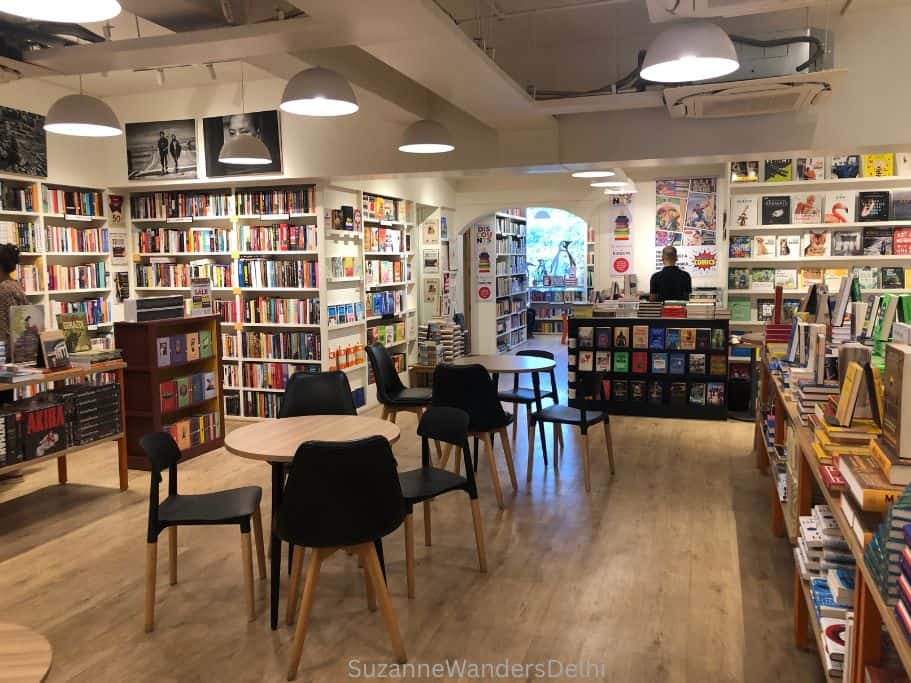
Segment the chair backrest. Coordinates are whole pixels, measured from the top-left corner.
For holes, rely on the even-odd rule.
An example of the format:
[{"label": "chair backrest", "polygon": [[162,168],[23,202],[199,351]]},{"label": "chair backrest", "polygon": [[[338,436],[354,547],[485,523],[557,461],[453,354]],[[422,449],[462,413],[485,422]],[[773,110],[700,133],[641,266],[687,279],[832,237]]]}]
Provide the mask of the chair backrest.
[{"label": "chair backrest", "polygon": [[148,528],[148,542],[156,541],[158,530],[159,488],[162,481],[162,472],[168,470],[168,492],[169,496],[177,495],[177,464],[180,458],[180,449],[171,435],[163,430],[146,434],[140,437],[139,443],[149,460],[151,468]]},{"label": "chair backrest", "polygon": [[[555,355],[550,351],[542,349],[527,349],[516,352],[516,356],[521,356],[542,358],[550,360],[555,360]],[[551,387],[550,388],[553,393],[553,404],[559,404],[559,395],[554,368],[552,368],[549,373]],[[519,385],[519,374],[514,375],[514,389],[517,389]]]},{"label": "chair backrest", "polygon": [[366,347],[366,352],[374,374],[377,393],[377,398],[380,403],[386,403],[396,394],[403,390],[404,386],[400,379],[388,350],[381,343],[374,343]]},{"label": "chair backrest", "polygon": [[444,364],[437,367],[434,373],[432,406],[458,408],[465,412],[469,418],[468,432],[477,432],[490,431],[507,425],[509,420],[497,396],[497,389],[486,369],[479,364],[467,365],[448,365]]},{"label": "chair backrest", "polygon": [[316,373],[298,372],[289,377],[283,396],[278,417],[282,418],[312,415],[356,415],[357,413],[347,376],[342,370]]},{"label": "chair backrest", "polygon": [[469,415],[459,408],[432,406],[426,410],[418,425],[417,433],[422,439],[422,467],[426,469],[430,467],[430,453],[429,440],[435,440],[450,444],[461,450],[463,459],[466,469],[466,476],[472,490],[472,495],[476,495],[476,488],[473,467],[468,440]]},{"label": "chair backrest", "polygon": [[298,449],[292,462],[276,527],[279,537],[296,545],[321,548],[354,545],[382,538],[400,526],[405,518],[406,508],[398,477],[396,462],[389,443],[384,437],[376,436],[351,442],[304,442]]}]

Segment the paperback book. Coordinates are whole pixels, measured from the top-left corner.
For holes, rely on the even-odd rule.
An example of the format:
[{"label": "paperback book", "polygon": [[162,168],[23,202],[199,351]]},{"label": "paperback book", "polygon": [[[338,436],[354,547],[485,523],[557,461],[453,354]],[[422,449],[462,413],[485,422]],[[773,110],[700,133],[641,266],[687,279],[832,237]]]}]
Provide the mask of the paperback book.
[{"label": "paperback book", "polygon": [[797,180],[821,180],[825,178],[825,161],[824,157],[798,157],[796,165]]},{"label": "paperback book", "polygon": [[831,255],[835,256],[858,256],[863,254],[863,234],[861,230],[855,231],[839,231],[831,233],[832,237]]},{"label": "paperback book", "polygon": [[668,370],[668,354],[665,352],[656,352],[651,354],[651,374],[667,374]]},{"label": "paperback book", "polygon": [[613,354],[613,373],[625,373],[629,372],[629,352],[625,351],[615,351]]},{"label": "paperback book", "polygon": [[884,289],[901,289],[905,288],[905,270],[901,267],[884,267],[880,267],[880,287]]},{"label": "paperback book", "polygon": [[58,313],[56,317],[58,329],[63,331],[65,338],[68,352],[78,352],[91,350],[91,346],[85,313]]},{"label": "paperback book", "polygon": [[892,153],[886,153],[884,154],[862,154],[863,177],[886,177],[894,175],[894,158]]},{"label": "paperback book", "polygon": [[778,196],[763,196],[761,200],[761,216],[763,225],[785,225],[789,223],[791,219],[791,205],[790,196],[786,195],[780,195]]},{"label": "paperback book", "polygon": [[751,286],[750,271],[748,268],[729,268],[728,275],[728,287],[732,290],[749,290]]},{"label": "paperback book", "polygon": [[766,182],[789,182],[793,180],[793,159],[768,159],[764,161],[764,178]]},{"label": "paperback book", "polygon": [[774,312],[775,304],[773,299],[757,299],[757,320],[764,322],[771,321],[774,316]]},{"label": "paperback book", "polygon": [[803,255],[809,257],[822,257],[830,255],[830,246],[829,233],[822,231],[809,231],[803,235]]},{"label": "paperback book", "polygon": [[679,406],[685,406],[687,402],[687,387],[686,382],[671,382],[669,389],[669,401],[672,405]]},{"label": "paperback book", "polygon": [[863,191],[858,193],[857,204],[857,222],[887,221],[889,219],[890,199],[890,193],[887,191]]},{"label": "paperback book", "polygon": [[786,289],[794,289],[798,287],[797,269],[775,269],[775,278],[774,282],[776,287],[780,286]]},{"label": "paperback book", "polygon": [[599,372],[610,372],[612,367],[611,362],[611,351],[597,351],[595,357],[595,369]]},{"label": "paperback book", "polygon": [[729,248],[729,256],[732,258],[750,258],[752,255],[752,237],[748,235],[732,235],[730,239]]},{"label": "paperback book", "polygon": [[611,348],[612,333],[612,329],[608,327],[598,327],[596,330],[596,347],[600,349]]},{"label": "paperback book", "polygon": [[731,162],[731,183],[752,182],[756,182],[759,178],[759,160],[747,160],[741,161]]},{"label": "paperback book", "polygon": [[751,321],[751,308],[750,301],[747,299],[742,300],[738,299],[729,300],[728,306],[731,314],[731,321]]},{"label": "paperback book", "polygon": [[684,375],[686,371],[686,354],[677,352],[678,353],[670,353],[668,361],[668,374],[675,375]]},{"label": "paperback book", "polygon": [[666,346],[665,348],[669,350],[677,350],[681,348],[681,332],[680,328],[666,328],[665,332]]},{"label": "paperback book", "polygon": [[893,252],[893,235],[892,228],[886,227],[871,227],[863,229],[863,255],[891,255]]},{"label": "paperback book", "polygon": [[648,402],[653,405],[659,405],[665,402],[665,384],[660,380],[650,380],[648,384]]},{"label": "paperback book", "polygon": [[755,235],[753,241],[753,245],[752,250],[754,258],[772,257],[776,256],[776,240],[774,236],[768,235]]},{"label": "paperback book", "polygon": [[733,207],[733,214],[735,225],[739,227],[749,227],[758,224],[758,204],[756,196],[749,196],[741,197],[739,196],[734,198]]},{"label": "paperback book", "polygon": [[706,386],[706,404],[715,407],[721,407],[725,405],[725,383],[721,382],[709,382]]},{"label": "paperback book", "polygon": [[800,255],[801,247],[801,236],[798,234],[794,235],[777,236],[776,240],[777,242],[776,255],[782,257],[796,257]]},{"label": "paperback book", "polygon": [[635,325],[633,328],[633,340],[632,347],[636,349],[647,349],[649,346],[649,329],[647,325]]},{"label": "paperback book", "polygon": [[693,405],[706,405],[706,384],[701,382],[690,383],[689,396],[689,403]]},{"label": "paperback book", "polygon": [[856,202],[856,195],[854,192],[834,190],[826,193],[824,217],[823,223],[845,223],[854,221],[854,210]]},{"label": "paperback book", "polygon": [[632,373],[641,374],[647,374],[649,365],[648,353],[644,351],[635,351],[631,353],[630,365]]},{"label": "paperback book", "polygon": [[633,402],[645,402],[647,394],[647,383],[643,380],[633,380],[629,382],[629,400]]},{"label": "paperback book", "polygon": [[651,327],[649,330],[649,350],[663,350],[665,347],[665,328],[661,327]]},{"label": "paperback book", "polygon": [[911,255],[911,228],[900,228],[898,227],[893,229],[893,254],[905,256]]},{"label": "paperback book", "polygon": [[625,380],[613,380],[612,383],[613,400],[617,402],[624,402],[628,400],[628,382]]},{"label": "paperback book", "polygon": [[751,272],[751,287],[753,290],[766,291],[770,292],[774,290],[775,280],[775,268],[754,268]]},{"label": "paperback book", "polygon": [[822,222],[822,198],[818,193],[812,192],[810,193],[799,193],[795,194],[791,197],[792,211],[792,222],[796,224],[817,224]]},{"label": "paperback book", "polygon": [[860,156],[856,154],[849,154],[847,155],[837,155],[832,157],[830,165],[830,177],[834,179],[846,179],[859,177],[860,173]]},{"label": "paperback book", "polygon": [[689,355],[689,372],[693,375],[706,375],[706,355],[701,353],[693,353]]},{"label": "paperback book", "polygon": [[897,190],[892,192],[891,220],[911,220],[911,190]]}]

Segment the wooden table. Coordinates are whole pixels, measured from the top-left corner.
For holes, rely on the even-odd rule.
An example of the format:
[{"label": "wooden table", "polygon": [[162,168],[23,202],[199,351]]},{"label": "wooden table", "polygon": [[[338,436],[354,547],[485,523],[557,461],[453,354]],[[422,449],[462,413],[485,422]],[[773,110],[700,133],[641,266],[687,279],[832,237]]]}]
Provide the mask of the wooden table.
[{"label": "wooden table", "polygon": [[[478,364],[482,366],[493,375],[494,384],[498,387],[499,374],[520,374],[527,373],[531,375],[535,401],[536,411],[542,411],[540,383],[540,373],[550,371],[556,367],[556,360],[532,356],[524,356],[500,354],[465,356],[453,361],[451,365],[469,365]],[[543,421],[539,421],[539,426],[544,462],[547,463],[547,448]],[[518,419],[517,414],[513,419]]]},{"label": "wooden table", "polygon": [[0,623],[0,683],[39,683],[44,680],[50,668],[52,659],[52,647],[45,637],[28,628],[16,624]]},{"label": "wooden table", "polygon": [[339,442],[354,441],[375,436],[383,436],[392,444],[400,438],[400,430],[394,423],[373,417],[341,415],[315,415],[298,417],[265,420],[234,430],[226,436],[224,445],[227,451],[240,457],[267,462],[272,465],[272,505],[270,614],[271,628],[277,629],[281,563],[281,540],[276,537],[274,518],[281,506],[284,483],[284,465],[291,462],[300,444],[306,441],[326,441]]},{"label": "wooden table", "polygon": [[121,429],[119,434],[103,438],[88,444],[75,446],[43,456],[0,467],[0,474],[20,469],[45,460],[57,459],[58,481],[62,484],[67,483],[67,455],[89,448],[108,441],[116,441],[118,452],[118,470],[120,490],[128,490],[127,447],[124,426],[125,415],[124,400],[124,370],[127,366],[125,362],[117,360],[94,364],[90,367],[75,367],[63,370],[42,373],[21,382],[11,383],[0,383],[0,392],[34,385],[52,383],[55,389],[63,388],[67,379],[83,378],[100,373],[114,373],[121,388]]}]

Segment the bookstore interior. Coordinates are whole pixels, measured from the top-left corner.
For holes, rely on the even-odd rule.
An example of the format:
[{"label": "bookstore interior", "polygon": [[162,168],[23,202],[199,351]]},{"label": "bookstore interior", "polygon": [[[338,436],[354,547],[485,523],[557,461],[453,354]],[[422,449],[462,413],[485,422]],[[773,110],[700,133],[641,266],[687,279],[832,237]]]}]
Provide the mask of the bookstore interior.
[{"label": "bookstore interior", "polygon": [[[911,5],[903,0],[459,0],[395,1],[368,10],[355,0],[71,0],[0,0],[0,513],[0,681],[416,680],[833,681],[896,683],[911,676],[911,139],[906,121],[911,95],[892,75],[906,61]],[[415,508],[425,542],[414,542]]]}]

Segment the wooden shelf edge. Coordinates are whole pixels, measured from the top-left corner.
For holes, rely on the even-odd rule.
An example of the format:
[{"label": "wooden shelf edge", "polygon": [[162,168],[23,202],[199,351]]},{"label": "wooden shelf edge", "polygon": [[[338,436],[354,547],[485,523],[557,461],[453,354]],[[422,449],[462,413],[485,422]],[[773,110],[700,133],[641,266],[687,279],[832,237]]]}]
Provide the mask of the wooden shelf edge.
[{"label": "wooden shelf edge", "polygon": [[122,432],[117,434],[94,441],[90,443],[70,447],[60,451],[39,457],[11,464],[0,466],[0,474],[15,471],[34,464],[38,464],[62,457],[74,454],[79,452],[102,444],[116,441],[124,437],[124,433]]}]

